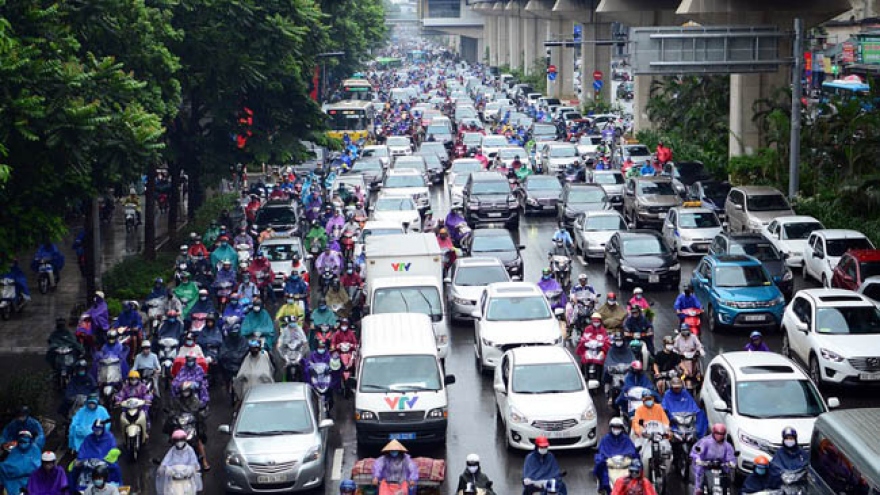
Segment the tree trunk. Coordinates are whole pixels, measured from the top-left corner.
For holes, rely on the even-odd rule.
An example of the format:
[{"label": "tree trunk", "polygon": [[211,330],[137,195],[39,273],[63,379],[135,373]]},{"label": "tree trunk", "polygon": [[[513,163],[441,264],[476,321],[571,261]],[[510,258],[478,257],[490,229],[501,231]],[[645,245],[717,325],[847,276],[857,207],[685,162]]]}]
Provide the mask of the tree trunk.
[{"label": "tree trunk", "polygon": [[86,306],[89,306],[89,300],[96,290],[96,282],[98,269],[97,266],[98,260],[96,255],[98,254],[96,233],[98,232],[98,226],[99,218],[97,204],[97,199],[91,198],[87,204],[85,211],[84,227],[85,235],[84,248],[85,254]]},{"label": "tree trunk", "polygon": [[167,232],[170,237],[174,237],[178,221],[179,214],[180,196],[179,192],[180,186],[180,169],[178,160],[173,159],[168,161],[168,170],[171,180],[171,185],[168,198],[169,204],[169,209],[167,222]]},{"label": "tree trunk", "polygon": [[149,165],[147,172],[147,181],[145,193],[143,214],[144,230],[144,248],[143,257],[147,260],[155,260],[156,256],[156,240],[155,195],[156,169],[155,165]]},{"label": "tree trunk", "polygon": [[194,219],[196,210],[201,206],[204,200],[204,193],[199,174],[193,173],[189,180],[188,207],[187,213],[190,220]]}]

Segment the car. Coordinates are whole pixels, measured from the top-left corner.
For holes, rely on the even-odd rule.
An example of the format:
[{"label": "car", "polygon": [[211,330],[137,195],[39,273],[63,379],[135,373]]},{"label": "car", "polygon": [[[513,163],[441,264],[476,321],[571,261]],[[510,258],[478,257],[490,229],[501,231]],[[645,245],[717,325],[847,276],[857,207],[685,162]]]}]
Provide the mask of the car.
[{"label": "car", "polygon": [[880,250],[872,249],[866,249],[864,250],[850,250],[845,253],[834,269],[832,276],[831,286],[856,291],[861,285],[864,280],[871,277],[880,275]]},{"label": "car", "polygon": [[782,353],[804,364],[810,376],[817,384],[850,385],[880,384],[880,310],[875,303],[865,295],[842,289],[804,289],[797,293],[786,310],[783,320],[783,336]]},{"label": "car", "polygon": [[776,285],[782,292],[786,299],[790,300],[794,288],[793,273],[785,264],[785,256],[777,250],[763,234],[733,234],[721,231],[712,241],[709,247],[709,254],[713,255],[732,254],[742,254],[754,257],[760,261]]},{"label": "car", "polygon": [[507,282],[512,281],[503,263],[496,257],[460,257],[453,264],[445,280],[449,312],[453,320],[473,320],[473,314],[482,293],[489,284],[499,282]]},{"label": "car", "polygon": [[482,165],[480,161],[472,158],[461,158],[453,161],[452,165],[446,174],[446,182],[445,189],[448,201],[451,206],[463,206],[463,201],[462,196],[464,186],[468,179],[471,172],[483,171]]},{"label": "car", "polygon": [[386,168],[380,158],[362,158],[355,161],[350,171],[345,174],[358,175],[362,176],[365,184],[369,186],[370,190],[375,190],[380,187],[384,178]]},{"label": "car", "polygon": [[360,159],[371,158],[379,158],[384,166],[387,167],[390,165],[390,158],[391,154],[387,145],[366,145],[362,150],[360,154]]},{"label": "car", "polygon": [[557,130],[554,125],[545,123],[533,123],[530,129],[530,135],[535,142],[539,143],[547,141],[555,141],[557,134]]},{"label": "car", "polygon": [[615,232],[606,244],[604,255],[605,260],[604,271],[607,276],[616,278],[619,290],[623,290],[632,285],[665,285],[671,288],[678,287],[681,279],[681,266],[676,256],[657,231],[641,229]]},{"label": "car", "polygon": [[803,255],[810,234],[816,230],[825,229],[820,221],[810,216],[793,215],[777,217],[761,231],[779,251],[787,256],[786,261],[787,265],[793,268],[803,266]]},{"label": "car", "polygon": [[463,247],[466,256],[487,257],[494,257],[501,260],[513,280],[522,280],[523,274],[523,258],[520,252],[526,246],[516,244],[507,229],[475,229]]},{"label": "car", "polygon": [[511,168],[514,161],[518,157],[523,166],[525,166],[530,169],[530,164],[529,155],[524,148],[515,146],[507,146],[498,150],[498,155],[500,157],[506,168]]},{"label": "car", "polygon": [[393,164],[393,169],[413,169],[421,172],[428,184],[432,184],[432,178],[429,172],[427,162],[424,156],[412,154],[412,155],[401,156],[395,157]]},{"label": "car", "polygon": [[295,235],[298,231],[299,220],[295,207],[286,201],[271,201],[266,203],[257,210],[253,227],[257,231],[261,231],[271,227],[277,234],[288,235]]},{"label": "car", "polygon": [[444,160],[435,152],[431,150],[419,150],[411,157],[419,157],[424,159],[429,181],[433,184],[439,184],[443,182],[443,180],[445,169]]},{"label": "car", "polygon": [[661,226],[670,208],[682,205],[682,199],[676,192],[669,177],[635,177],[627,179],[624,190],[623,207],[623,215],[636,229],[645,226]]},{"label": "car", "polygon": [[690,201],[700,201],[703,207],[712,209],[723,222],[726,218],[726,214],[724,210],[726,198],[732,186],[726,181],[703,180],[695,182],[688,187],[687,199]]},{"label": "car", "polygon": [[407,155],[413,154],[413,144],[409,136],[388,136],[385,143],[389,150],[392,157]]},{"label": "car", "polygon": [[565,105],[559,105],[553,113],[553,120],[562,120],[563,113],[571,112],[575,112],[578,110],[574,107]]},{"label": "car", "polygon": [[530,175],[524,180],[522,185],[523,201],[523,210],[525,214],[536,213],[556,212],[558,203],[562,195],[563,189],[556,177],[544,175]]},{"label": "car", "polygon": [[580,156],[584,159],[591,158],[595,158],[598,153],[598,148],[603,142],[602,137],[598,135],[591,135],[583,134],[578,139],[576,146],[579,157]]},{"label": "car", "polygon": [[697,181],[711,180],[711,176],[702,162],[696,161],[682,161],[678,162],[669,162],[664,164],[662,168],[662,175],[673,177],[673,184],[676,190],[683,198],[687,197],[688,188]]},{"label": "car", "polygon": [[830,287],[834,269],[837,265],[844,253],[851,249],[874,249],[872,242],[863,234],[855,230],[835,229],[822,229],[811,232],[803,252],[803,277],[805,281],[811,278],[821,282],[823,287]]},{"label": "car", "polygon": [[778,217],[796,215],[785,197],[777,189],[766,186],[738,186],[731,189],[725,201],[725,211],[730,231],[738,233],[759,232],[773,220]]},{"label": "car", "polygon": [[362,252],[367,238],[371,236],[378,236],[400,234],[404,234],[405,232],[400,222],[367,220],[361,230],[359,238],[355,245],[354,256],[356,259]]},{"label": "car", "polygon": [[276,235],[260,243],[260,250],[264,252],[269,262],[274,275],[272,284],[273,288],[276,292],[282,291],[285,280],[291,273],[291,267],[294,253],[299,254],[303,263],[312,256],[305,253],[301,239],[296,236],[290,236]]},{"label": "car", "polygon": [[244,398],[232,425],[220,425],[220,432],[231,436],[225,448],[224,458],[225,490],[232,493],[263,493],[269,490],[282,490],[289,492],[313,490],[324,484],[326,455],[329,434],[334,422],[324,410],[320,397],[312,387],[304,383],[287,382],[254,385]]},{"label": "car", "polygon": [[613,208],[622,209],[623,205],[623,199],[625,183],[625,179],[622,173],[618,170],[588,170],[586,182],[600,185],[605,191]]},{"label": "car", "polygon": [[591,259],[603,258],[605,253],[605,246],[615,232],[620,232],[629,230],[627,225],[621,214],[614,210],[595,210],[581,213],[575,220],[573,229],[574,233],[573,239],[575,246],[575,250],[587,263]]},{"label": "car", "polygon": [[532,105],[537,103],[539,99],[543,97],[542,93],[536,92],[526,93],[526,105]]},{"label": "car", "polygon": [[475,154],[478,149],[480,149],[482,140],[483,133],[477,132],[462,132],[461,135],[462,143],[467,147],[467,151],[469,155]]},{"label": "car", "polygon": [[502,422],[508,447],[523,450],[535,450],[534,440],[540,436],[548,437],[551,450],[582,449],[595,446],[598,440],[597,425],[597,412],[578,362],[567,349],[555,346],[531,346],[514,348],[505,352],[494,372],[493,386],[498,417]]},{"label": "car", "polygon": [[712,210],[702,207],[698,201],[690,203],[685,203],[680,207],[674,207],[669,210],[661,229],[664,238],[668,244],[680,257],[689,256],[702,256],[708,252],[710,244],[716,235],[722,232],[722,224]]},{"label": "car", "polygon": [[541,96],[537,99],[537,104],[539,108],[549,109],[552,106],[559,106],[561,103],[558,98]]},{"label": "car", "polygon": [[[478,306],[473,315],[475,319],[474,330],[474,349],[478,371],[482,374],[498,365],[504,352],[512,348],[527,345],[553,345],[563,347],[563,336],[557,319],[541,289],[536,284],[525,282],[500,282],[487,285],[480,298]],[[557,312],[564,312],[560,307]]]},{"label": "car", "polygon": [[753,470],[755,457],[760,456],[772,457],[782,446],[781,432],[786,426],[795,428],[802,448],[808,449],[814,424],[818,416],[839,405],[839,399],[830,398],[825,402],[816,386],[797,364],[782,355],[770,352],[757,352],[738,351],[721,353],[709,362],[700,394],[710,424],[725,424],[733,449],[741,454],[737,458],[737,467],[740,472],[747,473]]},{"label": "car", "polygon": [[414,169],[394,169],[388,171],[382,186],[382,189],[385,194],[394,195],[408,194],[412,196],[416,202],[420,212],[423,213],[430,208],[430,201],[429,190],[423,173]]},{"label": "car", "polygon": [[452,142],[453,136],[451,124],[448,119],[443,120],[437,117],[425,128],[425,133],[426,139],[432,139],[442,145]]},{"label": "car", "polygon": [[495,171],[471,172],[463,190],[463,203],[465,210],[465,219],[472,229],[480,225],[503,224],[509,227],[519,226],[520,215],[519,202],[516,196],[511,190],[510,185],[506,177]]},{"label": "car", "polygon": [[498,150],[509,146],[507,138],[502,135],[492,134],[482,135],[480,147],[483,155],[490,159],[494,157]]},{"label": "car", "polygon": [[611,210],[611,205],[609,201],[608,196],[603,188],[594,184],[571,183],[567,183],[563,188],[561,199],[557,204],[557,220],[563,223],[566,228],[572,228],[575,220],[577,216],[586,211],[607,210]]},{"label": "car", "polygon": [[649,148],[643,144],[628,144],[617,148],[615,155],[615,164],[619,167],[629,159],[635,164],[641,165],[647,162],[653,162],[653,155]]},{"label": "car", "polygon": [[554,175],[563,170],[569,165],[575,162],[580,162],[580,157],[574,144],[559,142],[547,142],[541,148],[541,157],[542,163],[541,165],[543,173],[550,175]]},{"label": "car", "polygon": [[872,276],[865,279],[858,288],[857,292],[867,297],[873,301],[880,307],[880,276]]},{"label": "car", "polygon": [[771,282],[771,278],[759,260],[750,256],[726,254],[704,256],[695,269],[691,281],[695,295],[705,310],[705,317],[709,330],[713,332],[725,327],[753,329],[757,327],[778,328],[781,322],[786,300],[779,288]]},{"label": "car", "polygon": [[399,222],[405,231],[421,231],[421,218],[420,213],[411,195],[394,195],[381,193],[374,204],[370,206],[371,219],[377,221]]}]

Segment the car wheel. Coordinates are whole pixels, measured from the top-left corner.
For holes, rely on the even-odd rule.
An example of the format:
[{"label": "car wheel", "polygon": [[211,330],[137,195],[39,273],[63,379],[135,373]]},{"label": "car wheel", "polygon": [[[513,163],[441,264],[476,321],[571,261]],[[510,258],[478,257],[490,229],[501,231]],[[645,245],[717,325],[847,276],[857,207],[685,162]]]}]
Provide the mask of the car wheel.
[{"label": "car wheel", "polygon": [[810,278],[807,266],[806,260],[805,259],[802,269],[802,277],[805,282],[809,282]]},{"label": "car wheel", "polygon": [[822,284],[823,288],[830,288],[831,286],[829,282],[828,278],[824,273],[822,276]]},{"label": "car wheel", "polygon": [[478,373],[480,376],[485,375],[486,371],[483,364],[483,359],[482,355],[478,350],[478,354],[476,356],[476,364]]},{"label": "car wheel", "polygon": [[815,355],[811,355],[809,361],[809,373],[811,380],[815,383],[817,387],[821,387],[822,383],[821,373],[819,366],[818,361]]},{"label": "car wheel", "polygon": [[624,278],[622,270],[619,270],[617,275],[617,279],[618,289],[623,291],[626,287],[626,283]]},{"label": "car wheel", "polygon": [[707,326],[710,332],[715,333],[719,328],[719,327],[713,306],[710,305],[707,312]]},{"label": "car wheel", "polygon": [[789,338],[786,331],[785,327],[782,327],[783,335],[781,350],[781,354],[790,359],[792,356],[790,342]]},{"label": "car wheel", "polygon": [[604,274],[606,277],[610,277],[612,276],[607,260],[604,263]]}]

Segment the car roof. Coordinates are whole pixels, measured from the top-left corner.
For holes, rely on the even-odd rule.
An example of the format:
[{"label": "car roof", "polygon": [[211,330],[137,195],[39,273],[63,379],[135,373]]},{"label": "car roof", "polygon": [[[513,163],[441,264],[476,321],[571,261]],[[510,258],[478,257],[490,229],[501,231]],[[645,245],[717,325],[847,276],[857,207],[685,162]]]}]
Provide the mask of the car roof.
[{"label": "car roof", "polygon": [[738,233],[736,234],[723,232],[718,234],[727,237],[729,241],[739,244],[764,243],[770,242],[764,234],[760,233]]},{"label": "car roof", "polygon": [[487,285],[487,291],[489,296],[504,297],[528,296],[535,295],[543,295],[542,291],[538,288],[536,284],[528,282],[498,282]]},{"label": "car roof", "polygon": [[274,236],[267,239],[259,245],[261,246],[276,245],[301,244],[300,238],[295,236]]},{"label": "car roof", "polygon": [[472,232],[472,237],[511,237],[510,231],[500,228],[487,228],[485,229],[477,229]]},{"label": "car roof", "polygon": [[781,354],[768,352],[735,351],[737,352],[726,352],[718,355],[712,362],[720,360],[725,362],[733,371],[736,381],[804,380],[810,380],[799,366]]},{"label": "car roof", "polygon": [[513,358],[515,365],[528,365],[541,364],[568,363],[575,364],[568,350],[558,346],[524,346],[511,349],[509,352]]},{"label": "car roof", "polygon": [[781,195],[782,193],[775,188],[768,186],[737,186],[733,188],[742,192],[747,195]]},{"label": "car roof", "polygon": [[730,254],[724,254],[720,255],[711,255],[706,257],[711,261],[713,261],[718,265],[761,265],[760,261],[750,256],[738,254],[734,255]]},{"label": "car roof", "polygon": [[388,170],[388,176],[395,175],[417,175],[421,176],[422,172],[412,168],[402,168],[400,169],[392,169]]},{"label": "car roof", "polygon": [[713,213],[714,211],[708,208],[702,207],[703,206],[698,207],[686,206],[676,206],[669,209],[674,210],[681,212],[698,213]]},{"label": "car roof", "polygon": [[497,257],[461,257],[456,260],[456,264],[459,268],[464,267],[476,267],[497,266],[504,267],[503,263]]},{"label": "car roof", "polygon": [[253,387],[249,390],[244,402],[249,403],[285,401],[292,400],[305,400],[307,396],[307,384],[300,382],[279,382],[281,383],[260,384]]},{"label": "car roof", "polygon": [[615,234],[619,235],[621,239],[630,238],[645,237],[649,236],[655,238],[661,238],[661,234],[656,231],[648,229],[635,229],[631,230],[625,231],[620,231]]},{"label": "car roof", "polygon": [[603,192],[604,190],[601,185],[597,184],[589,183],[569,183],[564,186],[568,189],[601,189]]},{"label": "car roof", "polygon": [[816,288],[812,289],[802,289],[795,295],[807,297],[818,307],[866,306],[873,306],[873,302],[865,296],[856,292],[844,289],[832,288],[828,289],[824,288]]},{"label": "car roof", "polygon": [[826,239],[834,239],[867,238],[864,234],[856,230],[844,229],[819,229],[812,232],[822,236]]},{"label": "car roof", "polygon": [[855,250],[849,250],[848,253],[850,255],[860,262],[867,262],[880,261],[880,249],[859,249]]},{"label": "car roof", "polygon": [[622,218],[622,214],[616,210],[612,209],[613,210],[586,210],[580,214],[586,218],[592,217],[609,216],[613,216]]},{"label": "car roof", "polygon": [[475,182],[482,181],[496,181],[505,179],[499,172],[495,171],[478,171],[476,172],[471,172],[471,180]]},{"label": "car roof", "polygon": [[637,182],[672,182],[672,177],[656,176],[641,176],[632,178]]},{"label": "car roof", "polygon": [[812,222],[816,222],[821,223],[819,220],[811,216],[801,215],[785,215],[774,218],[776,222],[781,224],[796,223]]}]

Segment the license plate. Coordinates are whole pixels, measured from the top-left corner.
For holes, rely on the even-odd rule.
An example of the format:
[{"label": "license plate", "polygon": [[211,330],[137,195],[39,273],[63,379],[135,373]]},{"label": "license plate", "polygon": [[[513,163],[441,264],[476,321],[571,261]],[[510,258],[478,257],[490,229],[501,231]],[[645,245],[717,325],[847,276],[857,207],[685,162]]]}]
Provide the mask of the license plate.
[{"label": "license plate", "polygon": [[390,433],[389,436],[389,440],[412,440],[416,439],[416,433]]},{"label": "license plate", "polygon": [[551,210],[555,209],[555,205],[543,205],[542,209],[543,208],[545,210]]},{"label": "license plate", "polygon": [[500,218],[502,215],[502,213],[489,213],[486,215],[490,218]]},{"label": "license plate", "polygon": [[876,381],[880,380],[880,373],[861,373],[859,376],[860,380],[865,381]]},{"label": "license plate", "polygon": [[557,431],[547,432],[546,434],[548,438],[552,438],[556,439],[561,438],[567,438],[571,436],[571,432],[567,430],[562,430],[564,431]]},{"label": "license plate", "polygon": [[746,315],[744,318],[745,321],[763,321],[765,320],[765,316],[763,315]]},{"label": "license plate", "polygon": [[648,280],[648,282],[654,284],[659,283],[660,279],[660,276],[658,275],[649,275]]},{"label": "license plate", "polygon": [[282,483],[288,481],[288,476],[285,474],[279,474],[275,475],[258,476],[256,481],[260,484],[269,484]]}]

